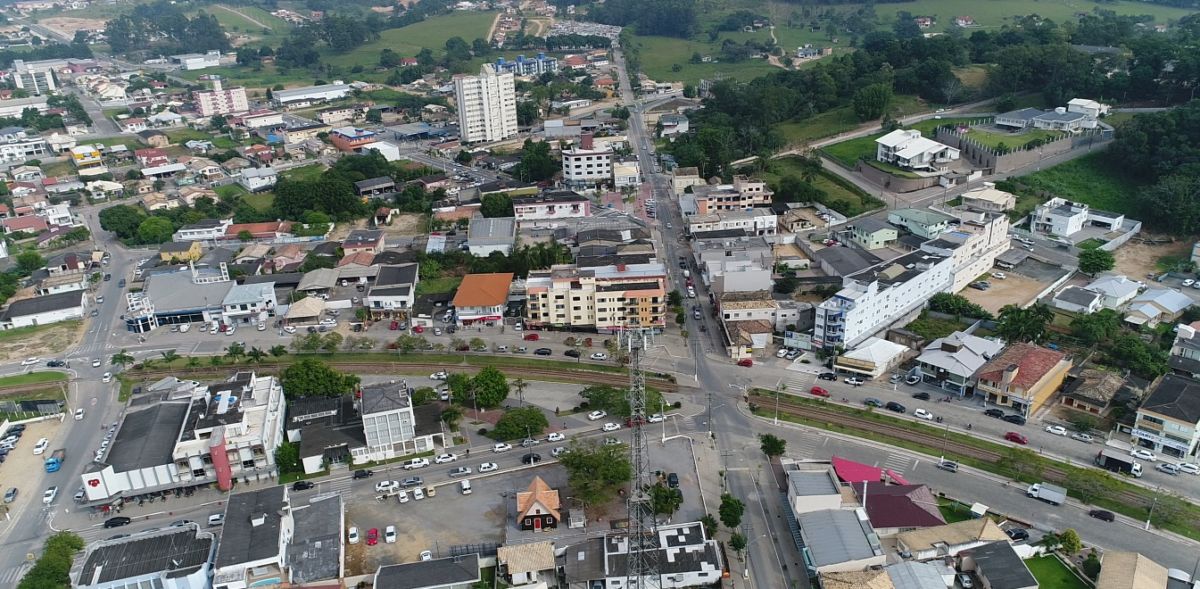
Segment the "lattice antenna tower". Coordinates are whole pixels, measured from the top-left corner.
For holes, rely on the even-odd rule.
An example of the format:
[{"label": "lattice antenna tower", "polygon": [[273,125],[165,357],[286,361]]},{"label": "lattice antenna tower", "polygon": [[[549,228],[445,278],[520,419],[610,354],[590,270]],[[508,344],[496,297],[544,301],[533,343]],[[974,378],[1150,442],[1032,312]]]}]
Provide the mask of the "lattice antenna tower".
[{"label": "lattice antenna tower", "polygon": [[654,482],[649,459],[647,436],[644,428],[648,415],[646,404],[645,377],[641,364],[641,359],[653,334],[650,330],[635,328],[624,331],[623,338],[630,356],[629,370],[630,384],[628,395],[630,407],[630,423],[632,427],[630,446],[630,460],[633,472],[633,481],[627,498],[628,524],[628,550],[626,587],[640,589],[658,589],[662,586],[659,569],[657,524],[650,493]]}]

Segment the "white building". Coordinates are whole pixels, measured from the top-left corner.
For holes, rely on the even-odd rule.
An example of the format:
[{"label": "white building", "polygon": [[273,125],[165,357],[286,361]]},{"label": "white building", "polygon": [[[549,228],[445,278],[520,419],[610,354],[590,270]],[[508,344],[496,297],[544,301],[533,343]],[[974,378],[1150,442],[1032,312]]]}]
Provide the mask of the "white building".
[{"label": "white building", "polygon": [[26,62],[22,60],[14,60],[12,66],[12,78],[18,88],[26,91],[32,95],[40,95],[54,93],[58,88],[52,66],[41,62]]},{"label": "white building", "polygon": [[344,98],[350,95],[351,88],[347,84],[334,84],[298,88],[285,90],[273,91],[272,98],[276,105],[283,107],[299,107],[315,103],[332,101]]},{"label": "white building", "polygon": [[717,212],[686,217],[688,233],[693,235],[697,233],[713,231],[742,230],[751,236],[772,236],[777,233],[778,221],[778,216],[769,209],[763,208],[757,208],[749,210],[738,210]]},{"label": "white building", "polygon": [[570,190],[561,190],[557,191],[549,191],[534,195],[512,197],[515,218],[521,223],[560,219],[586,217],[591,216],[591,201],[586,197]]},{"label": "white building", "polygon": [[224,236],[229,228],[232,224],[232,219],[204,219],[195,223],[183,226],[173,235],[172,241],[180,242],[191,241],[209,241],[218,239]]},{"label": "white building", "polygon": [[838,356],[834,362],[835,370],[864,376],[868,379],[874,379],[886,373],[905,359],[904,354],[910,350],[905,346],[875,337],[871,337],[856,346],[854,350],[846,352]]},{"label": "white building", "polygon": [[23,130],[19,133],[13,134],[6,134],[0,145],[0,164],[23,163],[31,159],[45,157],[51,154],[49,147],[45,139],[36,135],[29,137]]},{"label": "white building", "polygon": [[277,305],[274,282],[263,283],[234,285],[226,295],[222,302],[223,311],[222,315],[225,323],[230,325],[249,324],[265,324],[274,313]]},{"label": "white building", "polygon": [[275,185],[277,179],[277,175],[274,169],[270,167],[263,168],[249,168],[242,170],[238,183],[250,192],[255,192],[268,189]]},{"label": "white building", "polygon": [[939,165],[959,160],[959,150],[922,136],[920,130],[910,129],[897,129],[877,139],[877,160],[903,168],[915,170],[935,170]]},{"label": "white building", "polygon": [[613,175],[613,184],[615,188],[619,190],[623,188],[635,188],[641,184],[641,179],[639,166],[636,160],[617,161],[612,165]]},{"label": "white building", "polygon": [[1139,292],[1142,285],[1122,275],[1112,275],[1099,277],[1087,286],[1087,289],[1100,294],[1102,298],[1101,303],[1104,308],[1117,309],[1131,301]]},{"label": "white building", "polygon": [[493,273],[481,274],[466,274],[455,294],[453,301],[456,321],[462,326],[479,323],[501,322],[507,304],[513,278],[513,273]]},{"label": "white building", "polygon": [[1102,309],[1102,297],[1097,293],[1082,287],[1072,285],[1062,289],[1052,298],[1052,304],[1055,308],[1073,313],[1084,314],[1090,314]]},{"label": "white building", "polygon": [[10,302],[0,318],[0,329],[7,329],[45,325],[70,320],[83,318],[88,305],[86,294],[81,290],[71,290],[71,291],[24,299]]},{"label": "white building", "polygon": [[1007,216],[1002,213],[982,213],[960,210],[956,212],[960,224],[953,230],[943,232],[934,239],[921,245],[922,250],[939,255],[951,257],[953,266],[953,281],[949,291],[957,292],[968,286],[972,281],[993,268],[996,258],[1011,249],[1011,240],[1008,236],[1010,224]]},{"label": "white building", "polygon": [[516,220],[512,217],[489,218],[478,215],[471,218],[469,223],[467,240],[468,250],[473,256],[486,257],[493,253],[500,253],[506,255],[511,254],[516,238]]},{"label": "white building", "polygon": [[1068,101],[1067,111],[1082,114],[1092,119],[1096,119],[1109,113],[1110,106],[1093,100],[1080,98],[1076,98]]},{"label": "white building", "polygon": [[477,76],[459,75],[454,78],[454,85],[461,141],[467,143],[500,141],[516,135],[518,131],[514,75],[510,72],[498,73],[494,64],[483,64]]},{"label": "white building", "polygon": [[994,183],[985,182],[979,187],[965,192],[961,196],[963,206],[969,209],[991,212],[1004,212],[1016,207],[1016,196],[1008,192],[996,189]]},{"label": "white building", "polygon": [[1134,445],[1178,459],[1182,458],[1193,463],[1200,448],[1200,402],[1200,381],[1175,374],[1167,374],[1149,394],[1138,410],[1132,433]]},{"label": "white building", "polygon": [[563,176],[564,182],[570,186],[586,187],[611,182],[613,175],[613,167],[612,163],[614,152],[611,147],[595,148],[592,135],[584,133],[581,137],[580,146],[565,149],[561,151]]},{"label": "white building", "polygon": [[49,109],[48,98],[44,96],[31,96],[27,98],[21,98],[4,100],[0,101],[0,117],[7,118],[20,118],[25,110],[25,109],[32,108],[43,114]]},{"label": "white building", "polygon": [[217,50],[210,50],[204,53],[193,53],[174,55],[170,56],[171,62],[180,66],[180,68],[186,71],[190,71],[203,69],[220,66],[221,53]]},{"label": "white building", "polygon": [[589,539],[577,544],[565,546],[565,554],[558,560],[569,589],[624,589],[628,580],[626,564],[630,556],[630,550],[656,550],[660,578],[654,582],[639,580],[635,586],[640,587],[654,586],[663,589],[676,589],[688,587],[710,586],[720,582],[725,568],[721,560],[722,551],[715,540],[708,538],[700,522],[658,526],[656,542],[638,545],[630,544],[627,532],[619,531],[610,532],[602,537]]},{"label": "white building", "polygon": [[198,111],[202,116],[210,116],[244,112],[250,110],[245,88],[240,86],[224,90],[220,79],[214,79],[212,83],[212,90],[197,91],[192,94]]},{"label": "white building", "polygon": [[372,313],[389,315],[397,312],[406,313],[411,309],[415,301],[415,288],[418,281],[418,264],[403,264],[401,265],[384,265],[379,267],[375,282],[368,291],[363,303]]},{"label": "white building", "polygon": [[935,340],[925,348],[917,359],[920,375],[924,382],[932,383],[948,391],[961,395],[967,391],[972,377],[988,360],[1001,352],[1004,347],[1004,343],[957,331],[947,336]]},{"label": "white building", "polygon": [[849,349],[871,336],[920,309],[930,297],[951,287],[954,275],[953,259],[923,251],[917,251],[845,278],[842,289],[817,307],[814,328],[813,345],[827,349],[841,347]]},{"label": "white building", "polygon": [[441,433],[420,435],[406,381],[393,381],[362,387],[359,401],[366,446],[350,449],[354,463],[385,460],[413,453],[432,451]]},{"label": "white building", "polygon": [[204,530],[195,524],[154,529],[93,542],[86,547],[83,558],[76,562],[82,566],[73,572],[71,587],[79,589],[122,589],[134,587],[153,587],[163,589],[199,589],[208,587],[216,553],[217,541],[210,528]]},{"label": "white building", "polygon": [[1124,216],[1120,214],[1091,209],[1087,204],[1071,202],[1057,196],[1036,207],[1031,217],[1031,230],[1063,237],[1068,237],[1080,231],[1086,226],[1102,227],[1108,230],[1115,230],[1120,228],[1124,221]]}]

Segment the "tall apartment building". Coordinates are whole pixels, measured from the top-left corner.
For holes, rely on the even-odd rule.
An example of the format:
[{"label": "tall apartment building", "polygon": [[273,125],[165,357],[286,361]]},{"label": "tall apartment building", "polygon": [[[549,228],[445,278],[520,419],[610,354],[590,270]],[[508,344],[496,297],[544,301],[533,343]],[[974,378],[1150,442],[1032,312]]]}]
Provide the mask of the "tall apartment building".
[{"label": "tall apartment building", "polygon": [[526,285],[528,300],[526,323],[533,325],[594,329],[599,332],[613,332],[624,327],[665,327],[667,287],[667,271],[662,263],[648,263],[581,268],[575,265],[557,265],[548,270],[530,272]]},{"label": "tall apartment building", "polygon": [[484,64],[477,76],[461,75],[454,78],[461,141],[466,143],[498,141],[514,136],[518,133],[514,76],[510,73],[498,73],[494,64]]},{"label": "tall apartment building", "polygon": [[199,113],[203,116],[211,116],[245,112],[250,111],[245,88],[240,86],[231,88],[227,90],[223,89],[222,81],[218,78],[213,80],[211,90],[194,92],[193,96]]},{"label": "tall apartment building", "polygon": [[17,88],[25,90],[30,94],[37,95],[53,93],[58,87],[51,67],[32,63],[28,63],[23,60],[13,60],[12,76]]},{"label": "tall apartment building", "polygon": [[562,170],[565,183],[570,186],[586,187],[602,183],[609,183],[612,179],[613,169],[612,162],[614,154],[613,150],[608,147],[596,149],[593,142],[593,136],[589,133],[581,134],[580,145],[562,151]]},{"label": "tall apartment building", "polygon": [[745,176],[735,176],[732,184],[708,185],[694,185],[692,194],[680,197],[685,216],[702,215],[725,211],[749,210],[755,206],[771,206],[773,193],[768,189],[764,181],[749,178]]},{"label": "tall apartment building", "polygon": [[965,288],[978,277],[993,268],[996,258],[1010,249],[1011,243],[1008,233],[1010,225],[1006,214],[995,212],[979,212],[959,210],[956,214],[959,222],[957,228],[943,232],[936,238],[921,245],[922,250],[951,258],[953,265],[953,281],[949,291],[957,292]]}]

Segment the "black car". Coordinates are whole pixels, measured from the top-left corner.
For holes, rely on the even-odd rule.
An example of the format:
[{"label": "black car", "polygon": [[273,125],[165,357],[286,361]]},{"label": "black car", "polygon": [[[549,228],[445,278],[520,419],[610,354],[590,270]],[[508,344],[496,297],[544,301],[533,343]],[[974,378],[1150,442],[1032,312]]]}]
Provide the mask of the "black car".
[{"label": "black car", "polygon": [[292,491],[302,491],[314,488],[315,484],[309,481],[297,481],[293,484]]},{"label": "black car", "polygon": [[371,470],[356,470],[353,475],[353,479],[365,479],[371,476],[375,473]]},{"label": "black car", "polygon": [[888,410],[899,413],[906,413],[906,409],[903,405],[893,401],[886,403],[885,408]]},{"label": "black car", "polygon": [[123,278],[119,280],[118,286],[122,288],[126,287],[126,279]]},{"label": "black car", "polygon": [[926,401],[930,400],[931,397],[929,393],[925,392],[919,392],[912,395],[913,400],[914,399]]},{"label": "black car", "polygon": [[547,356],[552,355],[552,350],[549,348],[539,348],[534,351],[534,355]]},{"label": "black car", "polygon": [[109,274],[105,273],[103,279],[105,281],[111,281],[111,274]]},{"label": "black car", "polygon": [[1004,418],[1004,412],[999,409],[993,408],[991,409],[987,409],[984,413],[984,415],[995,418]]},{"label": "black car", "polygon": [[566,351],[565,350],[564,355],[574,358],[578,358],[581,356],[581,352],[575,349],[570,349]]},{"label": "black car", "polygon": [[1002,416],[1002,420],[1016,425],[1026,425],[1026,418],[1018,414],[1010,414],[1003,417]]},{"label": "black car", "polygon": [[864,398],[863,403],[869,407],[882,407],[883,403],[878,399],[871,397],[869,397],[865,399]]},{"label": "black car", "polygon": [[1088,512],[1088,516],[1107,522],[1113,522],[1115,519],[1113,512],[1107,510],[1103,510],[1095,509]]},{"label": "black car", "polygon": [[1009,538],[1014,541],[1024,541],[1029,539],[1029,534],[1027,530],[1022,528],[1012,528],[1005,531]]},{"label": "black car", "polygon": [[46,367],[65,367],[65,362],[61,360],[51,360],[46,363]]},{"label": "black car", "polygon": [[667,475],[667,483],[670,488],[678,488],[679,484],[679,478],[676,472],[672,472]]},{"label": "black car", "polygon": [[818,375],[818,379],[822,380],[831,381],[836,381],[837,377],[835,373],[831,372],[823,372]]},{"label": "black car", "polygon": [[525,464],[535,464],[541,461],[542,457],[537,453],[531,453],[525,454],[522,458],[522,462]]},{"label": "black car", "polygon": [[124,526],[129,524],[133,521],[128,517],[121,516],[119,517],[115,517],[105,520],[103,524],[104,528],[112,528]]}]

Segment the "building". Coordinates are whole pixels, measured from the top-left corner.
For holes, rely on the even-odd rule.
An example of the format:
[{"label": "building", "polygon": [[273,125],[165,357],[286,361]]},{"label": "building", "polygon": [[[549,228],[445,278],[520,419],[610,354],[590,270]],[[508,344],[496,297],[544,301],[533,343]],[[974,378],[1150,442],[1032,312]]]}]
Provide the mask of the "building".
[{"label": "building", "polygon": [[810,575],[834,572],[845,572],[862,571],[874,566],[882,566],[886,561],[885,553],[865,511],[865,509],[830,509],[798,514],[796,518],[800,528],[805,563]]},{"label": "building", "polygon": [[506,307],[513,278],[513,273],[492,273],[488,274],[469,274],[465,276],[456,293],[453,302],[457,322],[462,326],[478,322],[498,322],[503,320],[503,312]]},{"label": "building", "polygon": [[928,209],[921,209],[905,208],[889,211],[887,219],[889,223],[896,225],[919,237],[926,239],[934,239],[949,229],[951,225],[956,219],[952,216]]},{"label": "building", "polygon": [[48,156],[52,153],[46,140],[37,135],[29,136],[24,129],[7,128],[0,131],[0,163],[7,164],[20,164],[29,160]]},{"label": "building", "polygon": [[250,110],[246,92],[244,87],[239,86],[228,89],[223,89],[222,82],[219,78],[212,81],[212,90],[193,91],[193,98],[196,104],[197,111],[203,116],[210,117],[216,115],[221,115],[246,112]]},{"label": "building", "polygon": [[1151,391],[1138,410],[1132,433],[1134,444],[1171,457],[1194,461],[1200,441],[1200,382],[1191,378],[1174,374],[1166,374]]},{"label": "building", "polygon": [[775,236],[778,228],[778,216],[769,209],[761,208],[756,208],[749,210],[736,210],[689,216],[684,219],[687,224],[687,232],[691,235],[713,231],[719,231],[742,230],[746,236]]},{"label": "building", "polygon": [[[1097,126],[1097,118],[1076,110],[1072,110],[1062,107],[1058,107],[1051,111],[1043,111],[1032,108],[1026,108],[1000,114],[996,116],[995,121],[996,126],[1017,130],[1030,128],[1068,133],[1078,133],[1085,129],[1091,129]],[[1087,106],[1082,109],[1088,110]]]},{"label": "building", "polygon": [[975,395],[984,398],[988,403],[1009,407],[1028,418],[1038,411],[1061,387],[1073,363],[1063,352],[1044,348],[1029,343],[1019,342],[1011,345],[980,368],[975,378]]},{"label": "building", "polygon": [[1102,369],[1085,368],[1077,373],[1070,375],[1063,389],[1061,406],[1103,417],[1107,414],[1112,406],[1119,405],[1122,399],[1131,399],[1134,393],[1126,387],[1126,380],[1121,374]]},{"label": "building", "polygon": [[197,525],[191,524],[141,532],[133,535],[94,542],[86,547],[80,568],[72,571],[72,586],[81,589],[117,589],[129,587],[155,587],[165,589],[192,589],[208,586],[215,557],[217,542],[212,532],[200,530]]},{"label": "building", "polygon": [[1088,99],[1076,98],[1068,101],[1067,111],[1069,112],[1082,114],[1092,119],[1097,119],[1105,115],[1109,114],[1110,106]]},{"label": "building", "polygon": [[971,385],[971,378],[987,361],[1001,352],[1004,347],[1004,343],[957,331],[947,336],[935,340],[925,348],[917,359],[919,374],[924,382],[933,383],[945,390],[963,396]]},{"label": "building", "polygon": [[234,479],[264,481],[276,478],[275,451],[284,440],[284,395],[277,379],[247,371],[235,373],[229,380],[207,385],[193,381],[172,391],[167,399],[127,413],[122,419],[111,447],[85,470],[81,477],[88,502],[106,501],[116,497],[215,483],[219,490],[231,489]]},{"label": "building", "polygon": [[560,509],[561,505],[558,491],[551,488],[541,477],[535,476],[526,491],[518,492],[516,496],[516,526],[523,531],[541,532],[556,529],[562,519]]},{"label": "building", "polygon": [[635,188],[641,185],[641,176],[638,162],[634,159],[627,159],[614,162],[612,165],[613,174],[612,179],[614,189],[619,190],[626,188]]},{"label": "building", "polygon": [[880,537],[885,538],[916,529],[940,526],[947,524],[939,510],[937,498],[928,486],[916,484],[900,484],[896,485],[879,482],[870,482],[851,486],[867,514],[872,527]]},{"label": "building", "polygon": [[947,164],[959,159],[959,150],[930,139],[924,138],[919,130],[911,129],[897,129],[875,140],[877,147],[876,160],[908,170],[934,171],[942,168]]},{"label": "building", "polygon": [[86,293],[80,289],[12,301],[11,300],[0,316],[0,329],[8,329],[44,325],[83,318],[88,305]]},{"label": "building", "polygon": [[354,183],[356,194],[365,199],[369,197],[381,195],[395,191],[395,182],[391,177],[385,176],[362,180]]},{"label": "building", "polygon": [[284,578],[288,543],[295,533],[294,521],[287,486],[273,486],[230,495],[227,500],[212,584],[213,589],[243,589],[280,583]]},{"label": "building", "polygon": [[204,219],[195,223],[183,226],[173,235],[172,239],[177,242],[184,241],[210,241],[218,239],[224,236],[227,230],[232,224],[232,219]]},{"label": "building", "polygon": [[204,254],[199,241],[187,241],[162,243],[159,248],[160,261],[169,263],[192,262],[200,259]]},{"label": "building", "polygon": [[214,321],[221,318],[222,308],[221,304],[233,283],[226,272],[210,272],[193,269],[176,272],[154,273],[147,276],[142,292],[126,292],[126,328],[137,333],[143,333],[164,324],[173,324]]},{"label": "building", "polygon": [[58,88],[53,68],[43,62],[29,62],[13,59],[11,77],[17,89],[25,90],[31,95],[46,95],[54,93]]},{"label": "building", "polygon": [[1031,217],[1031,230],[1061,237],[1068,237],[1082,230],[1085,226],[1100,227],[1110,231],[1119,229],[1124,221],[1124,216],[1120,214],[1091,209],[1087,204],[1071,202],[1061,198],[1055,197],[1036,207]]},{"label": "building", "polygon": [[238,178],[238,184],[251,192],[257,192],[269,189],[274,186],[278,178],[277,174],[273,168],[269,167],[262,168],[248,168],[243,170]]},{"label": "building", "polygon": [[655,550],[660,579],[655,581],[641,580],[634,581],[637,587],[658,587],[662,589],[675,589],[700,586],[711,586],[728,577],[727,565],[723,562],[721,550],[716,541],[708,538],[700,522],[678,524],[658,525],[656,538],[636,545],[630,542],[627,533],[613,530],[602,537],[589,539],[566,547],[562,555],[558,557],[558,569],[568,589],[622,589],[626,587],[629,555],[631,550]]},{"label": "building", "polygon": [[293,584],[303,586],[322,581],[335,582],[344,577],[345,546],[343,540],[345,536],[344,525],[346,518],[342,496],[335,494],[310,499],[293,507],[290,512],[293,520],[294,532],[287,544],[285,551],[285,558],[289,581]]},{"label": "building", "polygon": [[203,69],[220,66],[221,53],[217,50],[210,50],[204,53],[193,53],[174,55],[170,56],[171,63],[179,65],[184,71],[190,71]]},{"label": "building", "polygon": [[587,187],[611,182],[613,175],[613,159],[614,153],[611,147],[606,147],[595,148],[592,134],[586,133],[581,136],[579,146],[561,150],[563,179],[568,186]]},{"label": "building", "polygon": [[482,579],[479,554],[471,554],[402,564],[381,566],[376,572],[373,579],[373,588],[386,589],[471,589]]},{"label": "building", "polygon": [[1101,307],[1109,309],[1116,309],[1121,308],[1136,297],[1143,285],[1122,275],[1111,275],[1099,277],[1085,287],[1088,290],[1099,294],[1101,298]]},{"label": "building", "polygon": [[973,571],[981,579],[983,586],[992,589],[1039,589],[1039,584],[1009,541],[998,541],[979,546],[963,554],[961,568],[966,571]]},{"label": "building", "polygon": [[362,419],[365,446],[350,449],[355,463],[386,460],[414,453],[433,451],[443,436],[436,418],[432,423],[418,424],[411,400],[411,392],[405,381],[392,381],[360,387],[359,409]]},{"label": "building", "polygon": [[82,170],[97,167],[103,166],[103,158],[99,145],[91,144],[73,146],[70,151],[73,161],[78,169]]},{"label": "building", "polygon": [[360,253],[368,253],[373,255],[381,253],[386,247],[386,236],[382,231],[378,230],[357,229],[350,232],[341,244],[344,254],[348,256]]},{"label": "building", "polygon": [[264,283],[244,284],[232,286],[222,301],[222,314],[223,322],[228,325],[266,324],[270,317],[274,316],[277,303],[275,292],[275,284],[271,282]]},{"label": "building", "polygon": [[556,569],[553,541],[512,544],[498,547],[496,556],[497,566],[497,573],[513,586],[534,585],[550,582]]},{"label": "building", "polygon": [[853,350],[842,353],[834,359],[834,369],[838,371],[861,375],[869,379],[873,379],[883,375],[895,367],[906,358],[909,348],[900,344],[875,337],[871,337],[858,344]]},{"label": "building", "polygon": [[557,73],[559,70],[558,59],[552,56],[548,56],[543,52],[539,52],[534,58],[529,59],[524,55],[518,55],[514,61],[508,61],[502,57],[496,58],[495,69],[500,72],[509,73],[519,76],[539,76],[546,73]]},{"label": "building", "polygon": [[1173,321],[1179,318],[1182,313],[1193,304],[1192,298],[1176,289],[1168,288],[1148,289],[1131,300],[1128,306],[1125,321],[1133,325],[1153,327],[1160,323]]},{"label": "building", "polygon": [[1090,314],[1102,309],[1102,298],[1100,294],[1082,287],[1072,285],[1062,289],[1052,298],[1052,304],[1055,308],[1072,313],[1083,314]]},{"label": "building", "polygon": [[1105,551],[1101,562],[1102,566],[1096,585],[1096,589],[1157,589],[1172,586],[1169,581],[1168,570],[1144,555],[1135,552],[1117,551]]},{"label": "building", "polygon": [[1011,248],[1011,240],[1008,234],[1010,225],[1006,214],[994,212],[978,212],[960,209],[956,211],[958,223],[956,228],[941,233],[937,238],[921,243],[920,250],[951,258],[953,266],[953,282],[949,291],[957,293],[983,274],[992,270],[998,258]]},{"label": "building", "polygon": [[477,76],[459,75],[454,77],[454,85],[461,142],[467,143],[500,141],[515,136],[518,131],[514,75],[509,72],[499,72],[493,64],[483,64]]},{"label": "building", "polygon": [[273,91],[272,100],[277,106],[302,108],[309,105],[343,99],[350,95],[351,87],[345,84],[330,84],[324,85]]},{"label": "building", "polygon": [[904,532],[896,535],[896,550],[911,553],[914,561],[924,561],[956,556],[961,552],[973,549],[988,543],[1008,540],[1007,534],[991,519],[984,517],[954,523]]},{"label": "building", "polygon": [[567,190],[541,192],[540,194],[512,197],[514,216],[521,223],[573,218],[590,217],[592,213],[591,200],[573,191]]},{"label": "building", "polygon": [[364,298],[364,304],[375,316],[406,316],[415,303],[415,288],[418,281],[418,274],[419,268],[417,264],[403,264],[399,265],[380,265],[375,282],[370,288]]},{"label": "building", "polygon": [[339,150],[343,152],[354,152],[359,150],[368,145],[378,141],[379,138],[376,132],[366,129],[347,126],[337,128],[332,130],[329,135],[329,141]]},{"label": "building", "polygon": [[732,184],[720,184],[716,185],[698,184],[692,186],[693,190],[691,195],[685,194],[680,197],[680,203],[686,214],[694,214],[703,215],[718,212],[741,210],[750,210],[754,207],[768,207],[771,203],[773,194],[764,181],[735,175]]},{"label": "building", "polygon": [[953,281],[952,259],[921,251],[917,251],[856,274],[843,278],[843,289],[817,307],[812,345],[831,350],[838,347],[846,349],[852,348],[868,337],[903,319],[921,308],[933,295],[948,289]]},{"label": "building", "polygon": [[989,212],[1005,212],[1016,207],[1016,198],[1013,194],[996,189],[993,182],[984,182],[982,186],[968,191],[960,195],[962,206],[973,210]]},{"label": "building", "polygon": [[667,305],[667,271],[662,263],[646,263],[582,268],[575,265],[556,265],[547,270],[532,270],[526,281],[527,302],[526,325],[595,330],[601,332],[614,332],[626,327],[664,327]]},{"label": "building", "polygon": [[851,240],[867,250],[880,249],[889,246],[897,240],[899,235],[896,227],[874,217],[866,217],[855,221],[849,228],[851,232]]},{"label": "building", "polygon": [[477,214],[469,220],[467,243],[468,251],[473,255],[479,257],[486,257],[493,253],[500,253],[506,255],[511,254],[516,238],[516,219],[512,217],[489,218]]},{"label": "building", "polygon": [[684,115],[671,113],[672,114],[665,114],[660,117],[658,122],[662,128],[659,136],[664,138],[688,134],[690,127],[690,123],[688,117]]}]

